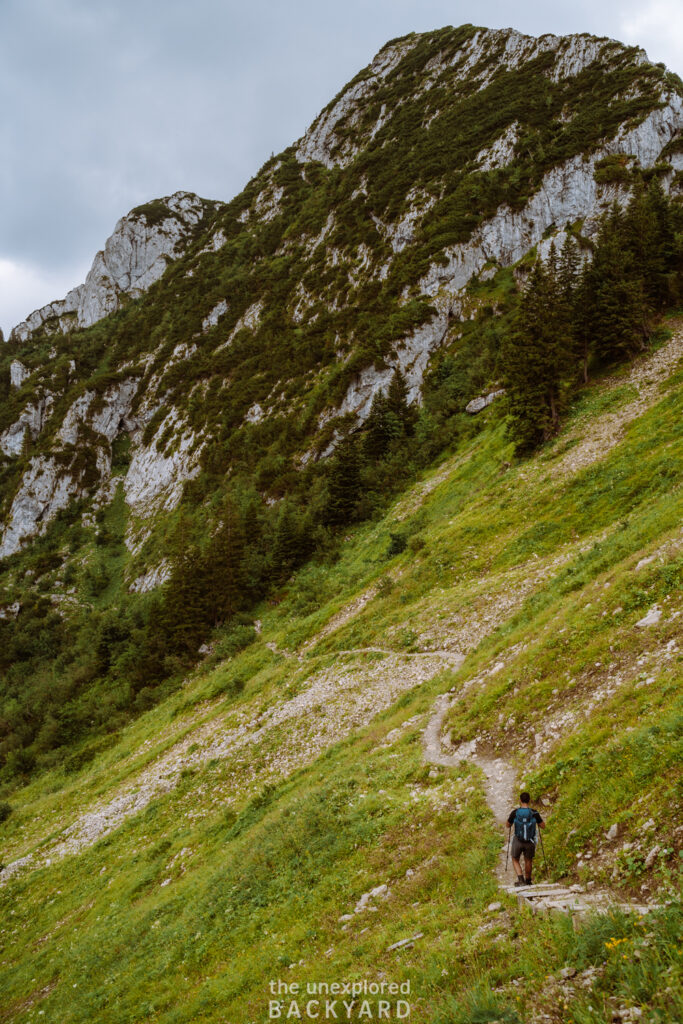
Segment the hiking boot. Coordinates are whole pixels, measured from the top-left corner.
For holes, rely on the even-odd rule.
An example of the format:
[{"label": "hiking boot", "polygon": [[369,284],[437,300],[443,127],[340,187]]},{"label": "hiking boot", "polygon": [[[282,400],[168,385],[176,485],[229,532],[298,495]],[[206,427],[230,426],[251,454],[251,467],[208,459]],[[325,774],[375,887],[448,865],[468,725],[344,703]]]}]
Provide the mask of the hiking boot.
[{"label": "hiking boot", "polygon": [[527,878],[524,882],[525,885],[532,885],[533,883],[531,878]]},{"label": "hiking boot", "polygon": [[520,887],[525,885],[526,883],[522,877],[519,877],[517,881],[514,884],[515,887]]}]

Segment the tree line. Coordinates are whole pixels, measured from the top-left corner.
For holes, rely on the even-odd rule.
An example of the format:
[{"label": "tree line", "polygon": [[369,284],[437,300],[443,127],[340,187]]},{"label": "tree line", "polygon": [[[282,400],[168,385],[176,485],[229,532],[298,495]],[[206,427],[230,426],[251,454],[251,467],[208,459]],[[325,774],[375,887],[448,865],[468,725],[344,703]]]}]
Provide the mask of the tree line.
[{"label": "tree line", "polygon": [[602,220],[595,243],[582,239],[583,249],[574,235],[568,231],[559,253],[552,244],[547,260],[536,259],[511,330],[502,341],[499,357],[499,372],[507,391],[510,433],[520,454],[528,452],[557,432],[561,418],[578,386],[587,383],[592,369],[635,356],[646,348],[654,319],[668,306],[680,301],[683,276],[683,212],[679,203],[671,201],[656,178],[646,187],[641,184],[625,209],[615,203]]}]

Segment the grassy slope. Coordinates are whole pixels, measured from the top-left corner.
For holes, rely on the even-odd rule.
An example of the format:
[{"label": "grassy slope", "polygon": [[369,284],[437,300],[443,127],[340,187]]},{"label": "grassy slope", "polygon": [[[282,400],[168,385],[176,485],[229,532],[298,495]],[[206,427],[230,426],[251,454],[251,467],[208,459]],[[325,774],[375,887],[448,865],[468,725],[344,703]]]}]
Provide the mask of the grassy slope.
[{"label": "grassy slope", "polygon": [[[410,979],[414,1021],[509,1019],[610,1020],[613,1006],[646,1005],[646,1019],[669,1021],[683,1015],[679,949],[683,926],[677,904],[645,922],[598,918],[576,935],[567,919],[529,920],[503,897],[502,910],[486,911],[497,895],[492,870],[500,843],[474,767],[430,771],[422,762],[420,736],[436,694],[465,688],[448,723],[454,741],[472,738],[514,761],[535,793],[551,806],[546,848],[556,877],[600,881],[628,894],[671,893],[683,831],[680,815],[681,527],[683,460],[681,369],[673,367],[653,406],[631,423],[605,457],[572,473],[567,460],[604,418],[630,401],[634,384],[622,379],[591,388],[562,436],[535,461],[506,468],[509,452],[495,404],[483,432],[401,500],[385,519],[352,532],[335,567],[307,567],[292,581],[280,605],[263,609],[261,637],[231,662],[206,666],[179,692],[132,724],[118,742],[79,773],[47,773],[17,795],[14,814],[1,826],[4,862],[32,852],[43,866],[10,879],[1,890],[0,1020],[117,1021],[254,1021],[267,1019],[268,980]],[[146,806],[75,856],[58,856],[57,838],[81,813],[135,791]],[[388,882],[391,896],[343,925],[361,894]],[[581,971],[595,965],[593,988],[560,980],[556,970],[566,962]],[[389,533],[398,529],[410,537],[406,552],[388,559]],[[469,654],[462,667],[419,652],[443,648]],[[634,625],[655,602],[664,610],[658,626],[641,630]],[[422,932],[414,947],[386,952],[392,942]],[[603,838],[613,821],[621,825],[616,843]],[[643,857],[656,844],[662,848],[647,869]],[[256,734],[251,745],[239,745],[240,730]],[[639,828],[654,817],[657,833]]]}]

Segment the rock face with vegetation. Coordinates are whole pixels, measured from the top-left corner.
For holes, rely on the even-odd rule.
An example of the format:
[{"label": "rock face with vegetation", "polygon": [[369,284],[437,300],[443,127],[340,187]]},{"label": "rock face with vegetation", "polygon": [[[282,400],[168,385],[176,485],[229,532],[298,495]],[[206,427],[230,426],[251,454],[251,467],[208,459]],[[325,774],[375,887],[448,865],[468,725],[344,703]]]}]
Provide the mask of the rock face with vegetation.
[{"label": "rock face with vegetation", "polygon": [[127,299],[138,297],[162,276],[169,262],[182,255],[194,231],[211,205],[190,193],[181,192],[137,208],[118,222],[103,251],[97,253],[85,282],[70,291],[64,299],[55,301],[37,310],[11,331],[10,341],[26,342],[37,332],[64,333],[74,327],[83,328],[90,326],[121,307]]},{"label": "rock face with vegetation", "polygon": [[[412,982],[423,1020],[617,1020],[646,1001],[659,1021],[680,1017],[681,991],[668,950],[681,925],[673,878],[683,833],[674,793],[680,770],[680,643],[681,327],[675,313],[683,298],[683,85],[639,50],[587,35],[539,38],[466,26],[394,40],[326,107],[302,139],[269,161],[234,200],[214,203],[185,192],[138,207],[119,222],[83,284],[20,323],[0,350],[0,822],[5,870],[0,873],[0,902],[6,901],[0,1016],[12,1021],[37,1005],[62,1021],[260,1019],[267,1016],[267,980],[284,972],[301,981],[324,961],[343,977],[391,972]],[[575,933],[554,918],[529,924],[494,882],[499,843],[493,823],[516,775],[548,807],[551,869],[566,895],[575,884],[621,901],[645,906],[648,923],[603,914]],[[518,1007],[513,949],[540,995],[532,1014]],[[612,943],[632,943],[631,975],[611,953]]]}]

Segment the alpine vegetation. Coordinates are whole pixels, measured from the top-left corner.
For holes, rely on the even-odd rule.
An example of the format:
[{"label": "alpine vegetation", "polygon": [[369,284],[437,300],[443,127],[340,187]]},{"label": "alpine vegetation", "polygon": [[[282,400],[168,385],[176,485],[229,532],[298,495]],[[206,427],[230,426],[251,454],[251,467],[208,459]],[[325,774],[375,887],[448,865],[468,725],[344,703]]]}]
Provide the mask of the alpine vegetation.
[{"label": "alpine vegetation", "polygon": [[394,39],[324,109],[303,137],[270,161],[229,203],[180,192],[137,207],[119,221],[82,285],[27,317],[0,347],[0,900],[0,1017],[9,1020],[210,1022],[304,1016],[310,999],[349,1000],[348,1019],[410,1017],[427,1021],[671,1021],[683,1015],[680,967],[680,681],[683,286],[683,82],[636,48],[586,35],[538,37],[468,25]]}]

